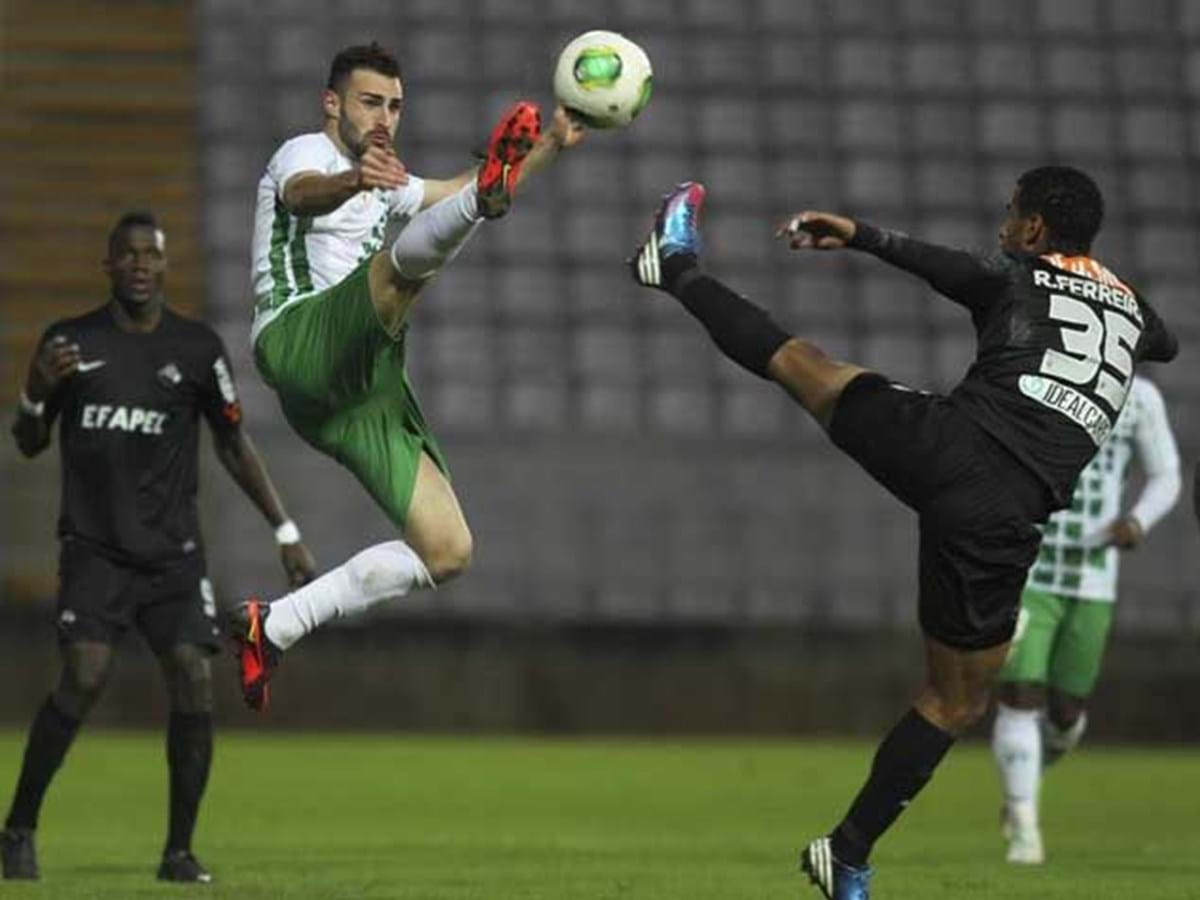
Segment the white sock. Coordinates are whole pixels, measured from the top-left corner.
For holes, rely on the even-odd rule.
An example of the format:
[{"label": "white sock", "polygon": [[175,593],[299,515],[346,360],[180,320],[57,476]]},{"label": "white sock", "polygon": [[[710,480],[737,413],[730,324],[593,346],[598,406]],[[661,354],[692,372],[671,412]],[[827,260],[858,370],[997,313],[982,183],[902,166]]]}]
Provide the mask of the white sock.
[{"label": "white sock", "polygon": [[1084,711],[1075,722],[1067,729],[1059,729],[1046,715],[1041,722],[1041,733],[1045,748],[1045,765],[1051,765],[1059,760],[1064,755],[1078,745],[1086,730],[1087,724],[1087,715]]},{"label": "white sock", "polygon": [[419,280],[430,277],[454,257],[474,232],[481,220],[478,212],[476,183],[473,179],[466,187],[417,214],[404,228],[392,246],[391,257],[396,271],[405,278]]},{"label": "white sock", "polygon": [[301,638],[329,620],[355,614],[385,600],[402,597],[415,588],[433,587],[433,581],[423,562],[407,544],[397,540],[373,546],[361,552],[340,566],[271,604],[264,628],[267,639],[285,651]]},{"label": "white sock", "polygon": [[1041,733],[1039,725],[1040,712],[1036,710],[1018,710],[999,703],[993,730],[992,748],[1001,776],[1006,803],[1013,820],[1024,826],[1037,826],[1037,802],[1041,773]]}]

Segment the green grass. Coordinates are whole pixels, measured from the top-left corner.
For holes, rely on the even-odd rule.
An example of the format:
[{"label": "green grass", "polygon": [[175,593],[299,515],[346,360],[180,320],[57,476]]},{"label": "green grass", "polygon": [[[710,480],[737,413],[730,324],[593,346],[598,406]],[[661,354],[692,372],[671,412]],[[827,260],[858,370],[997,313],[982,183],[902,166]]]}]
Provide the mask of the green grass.
[{"label": "green grass", "polygon": [[[160,735],[84,732],[51,792],[39,833],[43,880],[35,885],[0,884],[0,898],[111,898],[160,897],[472,900],[677,900],[817,897],[793,871],[798,846],[837,820],[864,774],[872,748],[864,744],[730,741],[605,741],[222,734],[195,848],[219,881],[208,889],[160,886],[152,879],[164,825],[164,766]],[[958,747],[932,784],[875,852],[878,898],[1155,898],[1161,900],[1200,898],[1200,772],[1194,752],[1086,749],[1054,772],[1046,792],[1044,819],[1050,862],[1043,869],[1019,870],[1004,865],[997,827],[997,787],[985,747]],[[16,773],[23,735],[0,733],[0,792],[6,800]]]}]

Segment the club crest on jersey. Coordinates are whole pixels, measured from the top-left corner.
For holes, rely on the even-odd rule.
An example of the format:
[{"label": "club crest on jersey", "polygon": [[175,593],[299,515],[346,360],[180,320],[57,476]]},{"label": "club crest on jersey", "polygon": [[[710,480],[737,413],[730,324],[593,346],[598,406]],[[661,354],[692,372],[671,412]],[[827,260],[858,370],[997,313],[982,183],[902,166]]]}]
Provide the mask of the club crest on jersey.
[{"label": "club crest on jersey", "polygon": [[161,367],[157,372],[157,376],[160,382],[168,387],[174,387],[178,385],[182,382],[183,378],[182,372],[176,364],[172,362]]},{"label": "club crest on jersey", "polygon": [[128,407],[121,405],[99,404],[86,404],[82,409],[81,425],[84,430],[105,430],[152,435],[162,435],[168,417],[168,413],[137,407]]}]

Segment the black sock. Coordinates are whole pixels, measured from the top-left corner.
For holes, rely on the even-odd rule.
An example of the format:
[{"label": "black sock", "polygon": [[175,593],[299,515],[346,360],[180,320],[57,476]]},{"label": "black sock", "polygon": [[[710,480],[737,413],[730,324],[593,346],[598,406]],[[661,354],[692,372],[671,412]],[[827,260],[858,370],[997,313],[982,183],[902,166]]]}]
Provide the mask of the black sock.
[{"label": "black sock", "polygon": [[690,271],[698,269],[698,259],[694,254],[679,253],[667,257],[661,260],[661,268],[662,288],[669,293],[676,294],[680,277]]},{"label": "black sock", "polygon": [[664,282],[672,285],[671,292],[691,314],[701,322],[718,348],[729,358],[759,377],[768,378],[768,364],[780,347],[790,339],[790,335],[779,327],[767,312],[694,265],[694,258],[686,257],[692,260],[692,265],[672,273],[669,280],[664,262]]},{"label": "black sock", "polygon": [[837,860],[853,866],[864,866],[874,844],[925,785],[956,739],[932,724],[914,709],[910,709],[883,741],[877,750],[869,777],[842,822],[832,834],[832,851]]},{"label": "black sock", "polygon": [[212,758],[213,740],[212,718],[210,713],[186,713],[174,711],[170,715],[167,733],[167,753],[169,772],[169,829],[165,851],[189,851],[201,799],[207,783]]},{"label": "black sock", "polygon": [[72,718],[61,712],[50,695],[45,701],[34,718],[28,737],[21,771],[12,804],[5,824],[7,828],[36,829],[40,810],[46,790],[72,743],[80,725],[80,720]]}]

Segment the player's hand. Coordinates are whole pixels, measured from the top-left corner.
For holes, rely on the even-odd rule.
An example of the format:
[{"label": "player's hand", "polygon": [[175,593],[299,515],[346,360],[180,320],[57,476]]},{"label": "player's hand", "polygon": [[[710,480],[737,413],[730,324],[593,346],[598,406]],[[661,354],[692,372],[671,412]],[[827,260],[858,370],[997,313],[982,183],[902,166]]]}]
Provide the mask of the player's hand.
[{"label": "player's hand", "polygon": [[807,210],[792,215],[776,230],[776,237],[787,241],[792,249],[834,250],[846,247],[856,234],[856,226],[853,220],[830,213]]},{"label": "player's hand", "polygon": [[51,395],[61,382],[75,373],[81,360],[80,345],[71,342],[63,335],[56,335],[40,347],[33,360],[30,369],[26,387],[26,394],[33,403],[41,402]]},{"label": "player's hand", "polygon": [[1132,516],[1127,516],[1116,521],[1108,527],[1107,543],[1123,550],[1132,550],[1137,548],[1144,536],[1144,529],[1138,520]]},{"label": "player's hand", "polygon": [[358,185],[361,190],[370,190],[378,188],[388,190],[396,189],[407,184],[410,178],[405,167],[397,157],[389,141],[386,143],[371,136],[369,145],[360,157],[358,165]]},{"label": "player's hand", "polygon": [[586,135],[587,129],[583,122],[559,104],[555,109],[554,115],[548,132],[549,138],[559,149],[565,149],[573,147],[580,143]]},{"label": "player's hand", "polygon": [[287,575],[289,586],[293,588],[297,588],[311,581],[316,573],[316,565],[313,556],[302,542],[279,545],[282,565]]}]

